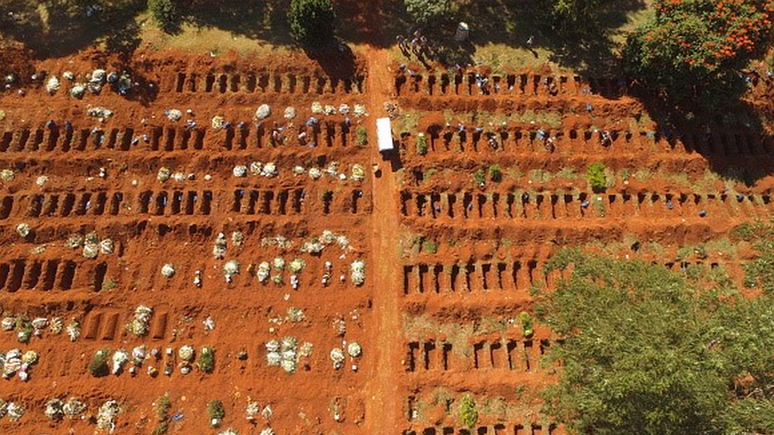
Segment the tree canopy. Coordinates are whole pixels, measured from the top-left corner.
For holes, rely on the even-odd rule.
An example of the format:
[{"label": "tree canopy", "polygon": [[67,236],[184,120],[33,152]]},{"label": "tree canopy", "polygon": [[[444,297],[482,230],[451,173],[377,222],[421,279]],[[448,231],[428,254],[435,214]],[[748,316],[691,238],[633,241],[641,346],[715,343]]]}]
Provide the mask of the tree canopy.
[{"label": "tree canopy", "polygon": [[290,6],[287,17],[293,37],[298,41],[305,45],[313,47],[319,47],[331,41],[334,35],[334,21],[336,17],[333,5],[330,0],[291,0]]},{"label": "tree canopy", "polygon": [[548,269],[574,268],[570,278],[560,283],[556,291],[545,295],[542,318],[561,338],[559,345],[551,347],[549,358],[561,362],[558,384],[546,391],[547,411],[565,424],[572,433],[601,435],[629,433],[661,435],[678,434],[715,434],[770,433],[774,430],[774,403],[772,399],[774,368],[774,305],[767,295],[751,298],[740,295],[730,279],[720,270],[688,270],[684,273],[671,272],[662,266],[638,261],[616,260],[565,250],[548,265]]},{"label": "tree canopy", "polygon": [[434,20],[442,18],[450,12],[451,4],[451,0],[404,0],[404,4],[409,15],[419,24],[426,24]]},{"label": "tree canopy", "polygon": [[746,67],[750,60],[763,53],[771,41],[774,7],[771,0],[654,0],[654,17],[629,36],[624,53],[625,66],[629,74],[648,87],[677,102],[682,102],[699,97],[711,97],[712,93],[720,99],[725,98],[729,91],[738,92],[744,83],[738,76],[739,70]]}]

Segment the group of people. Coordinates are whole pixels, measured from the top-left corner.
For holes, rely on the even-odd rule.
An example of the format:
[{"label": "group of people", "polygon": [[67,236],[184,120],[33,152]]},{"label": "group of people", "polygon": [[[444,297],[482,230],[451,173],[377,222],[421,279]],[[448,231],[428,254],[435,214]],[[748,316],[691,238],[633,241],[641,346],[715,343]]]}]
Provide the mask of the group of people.
[{"label": "group of people", "polygon": [[420,60],[432,55],[437,49],[437,45],[435,41],[430,41],[426,36],[422,34],[421,30],[417,28],[410,37],[406,37],[403,35],[396,35],[396,41],[401,51],[406,57],[410,57],[412,53],[417,56]]}]

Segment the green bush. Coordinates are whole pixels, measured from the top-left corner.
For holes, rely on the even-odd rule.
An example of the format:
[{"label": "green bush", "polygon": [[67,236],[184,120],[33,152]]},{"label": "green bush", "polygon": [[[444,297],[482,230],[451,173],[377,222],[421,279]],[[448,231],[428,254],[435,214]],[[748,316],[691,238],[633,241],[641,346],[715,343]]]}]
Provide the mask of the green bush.
[{"label": "green bush", "polygon": [[532,337],[534,333],[534,328],[532,319],[529,313],[525,312],[521,312],[519,316],[521,324],[524,337],[528,339]]},{"label": "green bush", "polygon": [[601,28],[600,17],[604,11],[605,6],[612,3],[611,0],[540,0],[540,10],[550,25],[560,32],[569,35],[578,35],[587,36],[595,33],[599,33]]},{"label": "green bush", "polygon": [[409,15],[419,24],[425,24],[439,19],[450,12],[451,2],[450,0],[404,0],[404,4]]},{"label": "green bush", "polygon": [[478,420],[478,411],[477,411],[474,399],[469,395],[465,395],[461,400],[459,411],[459,416],[462,423],[467,427],[471,429],[473,428]]},{"label": "green bush", "polygon": [[590,164],[587,171],[588,179],[589,184],[593,191],[598,193],[603,192],[606,188],[606,183],[605,168],[604,164],[599,162],[595,162]]},{"label": "green bush", "polygon": [[474,181],[477,186],[484,186],[486,181],[485,174],[483,169],[478,169],[473,175]]},{"label": "green bush", "polygon": [[357,145],[362,146],[364,146],[368,144],[368,138],[367,129],[363,126],[359,126],[356,131],[356,141]]},{"label": "green bush", "polygon": [[420,133],[417,138],[416,149],[418,155],[426,155],[428,151],[428,145],[426,136],[424,134]]},{"label": "green bush", "polygon": [[93,357],[88,366],[89,372],[95,377],[101,377],[106,376],[109,372],[108,362],[109,354],[109,350],[103,348],[96,352]]},{"label": "green bush", "polygon": [[491,180],[495,182],[499,182],[502,181],[503,177],[501,169],[499,165],[495,164],[496,165],[491,165],[489,168],[489,176]]},{"label": "green bush", "polygon": [[158,24],[160,28],[166,32],[169,32],[175,29],[178,24],[178,18],[176,6],[174,0],[148,0],[148,10],[153,18]]},{"label": "green bush", "polygon": [[199,358],[197,364],[200,370],[205,373],[212,373],[214,369],[214,350],[210,347],[203,347],[199,354]]},{"label": "green bush", "polygon": [[171,403],[169,397],[169,392],[167,392],[159,398],[156,406],[157,420],[157,426],[153,429],[152,435],[165,435],[168,431],[168,426],[169,412],[171,408]]},{"label": "green bush", "polygon": [[223,403],[219,400],[213,400],[208,403],[207,410],[210,422],[213,422],[214,420],[221,421],[225,416],[225,412],[223,407]]},{"label": "green bush", "polygon": [[317,47],[322,46],[331,41],[334,35],[334,22],[336,17],[331,0],[291,0],[291,2],[287,17],[292,36],[299,42],[310,47]]}]

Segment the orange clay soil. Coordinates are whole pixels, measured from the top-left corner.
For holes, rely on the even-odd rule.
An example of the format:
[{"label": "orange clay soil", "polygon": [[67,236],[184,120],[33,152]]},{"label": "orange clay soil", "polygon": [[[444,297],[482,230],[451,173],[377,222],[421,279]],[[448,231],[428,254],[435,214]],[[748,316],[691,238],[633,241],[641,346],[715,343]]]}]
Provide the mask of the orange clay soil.
[{"label": "orange clay soil", "polygon": [[[25,344],[17,342],[17,331],[0,332],[0,350],[33,349],[40,355],[26,383],[16,377],[0,381],[0,399],[21,404],[28,412],[17,422],[0,419],[0,434],[91,433],[99,406],[110,398],[120,402],[115,434],[151,434],[159,423],[155,403],[169,391],[169,433],[213,434],[230,427],[254,435],[271,426],[277,434],[533,434],[562,433],[540,409],[540,390],[556,376],[541,358],[556,337],[539,324],[533,337],[524,337],[518,314],[533,309],[532,288],[553,288],[562,276],[542,273],[547,260],[562,246],[620,244],[612,253],[655,261],[677,270],[692,264],[726,267],[735,279],[742,276],[739,260],[750,252],[742,245],[737,259],[719,251],[678,263],[676,249],[721,238],[737,223],[771,216],[770,177],[750,187],[713,181],[692,187],[708,170],[770,161],[771,140],[745,127],[714,131],[686,131],[668,138],[642,117],[645,109],[619,82],[520,70],[500,76],[473,69],[456,73],[412,67],[412,77],[398,67],[388,50],[369,46],[358,57],[324,68],[304,57],[244,58],[232,53],[216,57],[138,50],[127,65],[113,55],[97,51],[32,63],[19,48],[5,54],[21,80],[24,96],[14,88],[0,95],[0,168],[14,171],[0,183],[0,305],[5,317],[61,317],[65,326],[77,319],[81,335],[74,341],[47,328]],[[403,113],[419,112],[417,131],[393,131],[400,153],[390,161],[377,154],[374,118],[388,115],[386,101]],[[96,68],[130,72],[135,88],[125,97],[106,85],[100,93],[73,99],[64,71],[71,71],[79,83]],[[86,366],[99,349],[130,351],[144,344],[150,354],[133,375],[128,364],[122,374],[93,378]],[[293,375],[267,363],[266,343],[291,336],[314,345],[310,356],[299,357]],[[181,373],[178,350],[184,345],[215,348],[214,373]],[[83,418],[49,421],[43,411],[47,400],[78,397],[89,405]],[[616,183],[601,195],[589,191],[585,167],[598,160],[616,172]],[[85,259],[83,246],[66,247],[67,240],[93,232],[113,242],[112,252]],[[472,395],[480,413],[472,429],[459,422],[457,408],[464,393]],[[126,328],[140,305],[154,308],[146,335],[136,336]],[[478,168],[499,163],[505,180],[476,186],[471,176]],[[348,357],[336,371],[329,353],[354,341],[362,345],[362,356]],[[320,239],[326,230],[347,239],[332,240],[318,256],[300,251],[303,243]],[[226,413],[220,429],[210,428],[207,403],[221,399]],[[34,70],[58,76],[62,89],[50,96],[44,89],[46,78],[32,81]],[[274,178],[251,174],[252,162],[274,163],[280,172]],[[258,279],[259,263],[285,259],[284,271],[272,268],[266,284]],[[352,283],[350,266],[357,259],[365,262],[365,283]],[[365,10],[346,4],[368,24],[379,19],[378,7]],[[306,263],[293,289],[289,263],[297,257]],[[752,90],[757,102],[770,95],[770,83],[762,79]],[[220,232],[228,239],[223,259],[214,258],[213,247]],[[240,272],[227,282],[222,269],[229,259],[239,262]],[[623,240],[658,243],[664,250],[631,249]],[[504,124],[470,122],[472,114],[508,118]],[[246,419],[249,400],[272,412]],[[559,114],[558,122],[530,121],[524,114]],[[312,114],[313,102],[335,106],[336,114]],[[491,87],[483,93],[474,80],[476,71],[487,75]],[[418,132],[427,138],[427,155],[415,153]],[[683,173],[688,183],[658,178],[658,173]],[[254,119],[261,103],[272,107],[268,118]],[[110,117],[89,116],[89,108],[111,109]],[[355,164],[366,170],[364,180],[352,179]],[[168,279],[160,271],[169,262],[176,272]],[[232,174],[239,164],[248,167],[244,178]],[[392,38],[378,33],[366,25],[365,33],[375,38]],[[170,170],[170,180],[156,179],[163,167]],[[21,223],[32,230],[25,238],[17,233]],[[369,114],[356,116],[354,106],[363,104]],[[178,121],[167,118],[171,109],[182,111]],[[241,231],[243,243],[232,243],[232,233]],[[535,170],[556,175],[549,179],[535,177]],[[319,180],[309,176],[311,167],[322,171]],[[293,118],[283,116],[290,105],[297,110]],[[219,116],[225,126],[214,128],[212,119]],[[357,143],[366,129],[369,144]],[[149,366],[163,373],[150,377]],[[283,235],[289,244],[275,243]]]}]

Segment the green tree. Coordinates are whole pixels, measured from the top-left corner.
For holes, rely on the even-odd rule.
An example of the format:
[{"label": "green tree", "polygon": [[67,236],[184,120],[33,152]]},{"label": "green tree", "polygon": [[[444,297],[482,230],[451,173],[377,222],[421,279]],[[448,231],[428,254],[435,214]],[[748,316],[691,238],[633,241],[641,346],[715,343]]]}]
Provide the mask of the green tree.
[{"label": "green tree", "polygon": [[174,0],[148,0],[148,8],[151,15],[158,24],[160,28],[166,32],[171,32],[175,30],[179,24],[178,21],[178,14],[176,5]]},{"label": "green tree", "polygon": [[565,34],[578,34],[599,33],[600,25],[599,19],[600,13],[607,4],[612,2],[609,0],[540,0],[541,6],[540,10],[544,12],[546,18],[554,28]]},{"label": "green tree", "polygon": [[291,31],[291,33],[295,39],[306,46],[315,47],[319,47],[331,41],[334,35],[334,22],[336,17],[331,0],[291,0],[290,7],[287,16]]},{"label": "green tree", "polygon": [[569,250],[548,263],[548,271],[573,266],[573,272],[553,293],[544,294],[539,311],[561,341],[550,349],[548,359],[562,362],[558,383],[546,391],[546,411],[565,424],[571,433],[603,435],[628,433],[653,435],[771,433],[774,429],[774,405],[771,388],[774,372],[774,358],[770,355],[774,344],[774,303],[768,295],[752,298],[740,295],[730,279],[712,279],[715,271],[692,278],[646,262],[610,259]]},{"label": "green tree", "polygon": [[678,105],[690,102],[698,97],[704,99],[706,103],[714,104],[739,94],[744,88],[744,81],[738,77],[739,70],[745,68],[750,60],[763,54],[771,41],[773,13],[771,0],[739,0],[729,1],[707,0],[656,0],[654,4],[655,12],[653,18],[629,36],[624,52],[624,66],[628,74],[645,86],[667,97]]},{"label": "green tree", "polygon": [[404,4],[409,15],[419,24],[426,24],[432,21],[442,18],[450,12],[451,4],[451,0],[404,0]]}]

